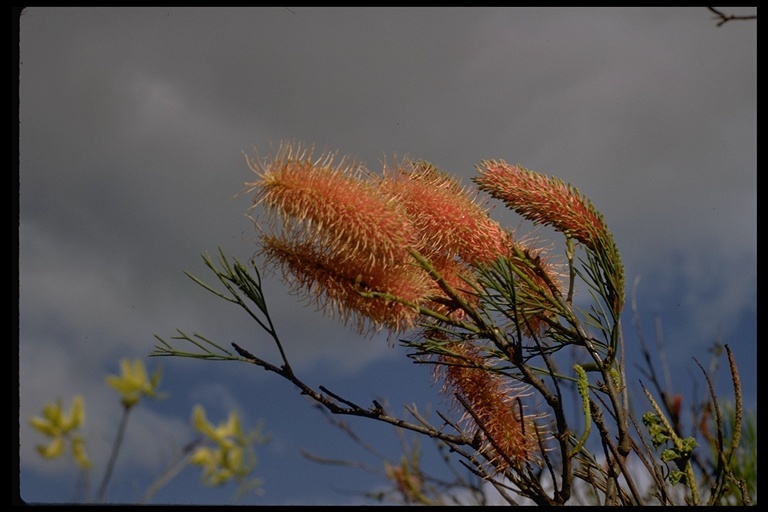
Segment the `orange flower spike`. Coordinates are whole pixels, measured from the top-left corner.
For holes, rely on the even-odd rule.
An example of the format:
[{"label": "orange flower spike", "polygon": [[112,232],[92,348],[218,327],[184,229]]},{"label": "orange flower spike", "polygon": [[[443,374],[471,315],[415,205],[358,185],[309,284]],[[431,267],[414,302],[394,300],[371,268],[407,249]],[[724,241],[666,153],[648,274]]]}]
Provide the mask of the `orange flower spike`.
[{"label": "orange flower spike", "polygon": [[[550,277],[551,283],[560,288],[559,276],[553,266],[540,256],[541,252],[515,240],[499,226],[476,201],[475,197],[461,187],[459,183],[427,162],[413,162],[405,160],[396,168],[386,168],[381,187],[397,201],[401,203],[412,219],[420,239],[419,249],[448,283],[456,290],[472,290],[465,280],[474,281],[470,266],[494,261],[502,255],[514,258],[512,248],[515,244],[533,259],[536,255],[537,267]],[[521,307],[527,333],[539,332],[544,325],[544,317],[549,313]],[[522,268],[532,273],[531,278],[546,290],[548,285],[523,262]],[[449,311],[461,315],[462,311],[447,303]],[[438,311],[445,312],[441,305],[432,303],[428,306]],[[475,302],[476,297],[468,293],[464,298],[470,303]],[[461,261],[455,261],[458,255]]]},{"label": "orange flower spike", "polygon": [[450,350],[459,356],[441,356],[441,362],[448,363],[437,367],[443,374],[444,392],[461,397],[469,406],[477,421],[468,412],[464,417],[464,422],[470,424],[477,423],[483,433],[494,441],[487,440],[486,445],[492,463],[497,472],[503,472],[509,467],[509,463],[538,462],[537,454],[539,450],[535,425],[531,415],[520,415],[517,399],[520,395],[519,390],[514,390],[505,385],[502,377],[487,370],[477,347],[467,343],[450,344]]},{"label": "orange flower spike", "polygon": [[371,265],[384,266],[408,260],[407,248],[413,234],[410,221],[397,205],[378,194],[373,183],[361,179],[365,173],[361,165],[347,164],[343,158],[337,166],[333,165],[334,154],[325,154],[315,161],[310,151],[290,145],[282,145],[273,161],[255,164],[249,160],[249,165],[259,175],[260,181],[247,184],[251,190],[256,189],[253,207],[263,204],[267,214],[282,216],[284,230],[323,246],[331,253],[347,255],[351,258],[367,258]]},{"label": "orange flower spike", "polygon": [[432,293],[432,285],[425,272],[411,265],[402,265],[372,272],[368,268],[358,267],[344,260],[344,256],[329,253],[310,244],[289,241],[272,235],[262,236],[263,252],[268,262],[280,268],[286,281],[291,281],[296,292],[302,297],[315,304],[331,318],[336,317],[343,323],[353,322],[357,331],[361,334],[383,327],[396,332],[401,332],[414,327],[419,317],[416,309],[396,302],[379,298],[367,298],[360,295],[359,291],[373,291],[386,292],[413,303],[419,303]]},{"label": "orange flower spike", "polygon": [[533,222],[549,225],[584,244],[593,250],[597,249],[598,239],[607,236],[608,231],[601,216],[594,208],[588,199],[584,198],[572,187],[555,178],[549,178],[541,174],[530,171],[518,166],[509,165],[503,161],[483,161],[484,170],[478,169],[480,176],[473,179],[480,189],[490,193],[494,197],[503,201],[511,209]]},{"label": "orange flower spike", "polygon": [[620,255],[612,235],[604,222],[601,214],[597,212],[591,202],[574,188],[553,177],[549,178],[543,175],[503,161],[482,161],[482,167],[478,167],[479,176],[473,179],[480,189],[503,201],[509,208],[531,221],[551,226],[568,236],[577,240],[599,256],[605,265],[612,289],[609,293],[614,311],[618,314],[623,307],[624,295],[624,275]]},{"label": "orange flower spike", "polygon": [[422,243],[419,249],[429,258],[438,254],[452,259],[457,255],[467,264],[487,263],[496,259],[502,254],[508,253],[511,242],[510,236],[499,226],[475,200],[473,196],[456,181],[427,162],[414,162],[406,160],[395,169],[386,168],[381,187],[404,207],[417,229]]}]

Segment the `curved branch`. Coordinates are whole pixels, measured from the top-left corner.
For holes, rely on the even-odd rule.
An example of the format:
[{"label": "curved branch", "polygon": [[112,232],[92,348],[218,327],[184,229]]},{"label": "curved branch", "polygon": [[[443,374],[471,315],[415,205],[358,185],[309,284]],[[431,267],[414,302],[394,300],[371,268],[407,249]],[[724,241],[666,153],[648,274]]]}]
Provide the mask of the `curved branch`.
[{"label": "curved branch", "polygon": [[[330,412],[334,414],[356,416],[376,420],[415,432],[456,445],[466,445],[476,448],[476,441],[466,436],[460,435],[452,435],[442,432],[435,427],[419,425],[388,415],[380,404],[374,400],[371,408],[365,408],[341,397],[321,386],[319,391],[315,390],[297,377],[289,366],[278,367],[258,358],[236,344],[232,343],[234,348],[240,356],[250,363],[261,367],[268,371],[275,373],[290,381],[301,390],[302,394],[307,395]],[[344,403],[347,407],[340,406],[338,402]]]}]

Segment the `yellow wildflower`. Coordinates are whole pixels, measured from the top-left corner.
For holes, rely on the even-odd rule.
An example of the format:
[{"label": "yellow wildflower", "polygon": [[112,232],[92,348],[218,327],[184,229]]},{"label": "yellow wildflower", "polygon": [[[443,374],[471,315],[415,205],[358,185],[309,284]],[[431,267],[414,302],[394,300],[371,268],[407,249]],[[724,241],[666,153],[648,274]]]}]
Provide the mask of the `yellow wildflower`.
[{"label": "yellow wildflower", "polygon": [[77,464],[84,469],[88,469],[92,465],[84,449],[84,440],[79,436],[71,434],[85,422],[84,404],[82,395],[75,395],[71,411],[67,413],[62,410],[62,404],[60,399],[55,402],[46,404],[43,409],[43,417],[33,417],[29,420],[31,425],[39,432],[51,439],[49,445],[38,445],[37,450],[45,458],[56,458],[64,453],[67,440],[71,442],[73,456]]},{"label": "yellow wildflower", "polygon": [[159,384],[161,374],[159,369],[149,378],[142,360],[138,358],[132,361],[128,359],[122,359],[120,363],[121,371],[121,376],[110,375],[106,377],[107,384],[116,390],[121,394],[124,407],[129,408],[136,404],[144,396],[152,398],[158,397],[156,390]]},{"label": "yellow wildflower", "polygon": [[192,463],[203,467],[203,480],[207,485],[216,486],[222,485],[233,479],[246,487],[259,487],[259,481],[246,482],[246,478],[256,465],[256,457],[252,443],[263,440],[256,429],[247,435],[242,430],[238,412],[231,411],[227,421],[217,426],[212,424],[207,420],[204,408],[197,404],[193,410],[192,422],[194,427],[206,437],[209,442],[195,450],[190,459]]}]

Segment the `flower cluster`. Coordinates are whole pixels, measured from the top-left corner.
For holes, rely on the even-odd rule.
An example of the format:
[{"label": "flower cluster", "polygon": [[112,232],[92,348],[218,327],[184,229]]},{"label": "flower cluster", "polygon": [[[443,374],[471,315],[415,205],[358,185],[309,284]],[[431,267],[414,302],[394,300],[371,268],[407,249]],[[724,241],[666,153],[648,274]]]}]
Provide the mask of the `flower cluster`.
[{"label": "flower cluster", "polygon": [[[488,353],[460,336],[447,336],[451,328],[465,329],[467,321],[477,323],[476,333],[488,329],[478,310],[487,304],[507,319],[513,318],[522,336],[537,337],[555,321],[564,304],[560,274],[543,250],[516,239],[489,216],[487,207],[455,180],[428,162],[406,159],[385,165],[380,175],[345,157],[336,164],[334,153],[312,158],[312,148],[283,144],[274,158],[248,163],[259,179],[245,185],[254,192],[253,209],[261,207],[263,216],[258,221],[266,263],[279,268],[294,290],[329,314],[354,323],[360,333],[383,327],[398,334],[420,325],[426,329],[422,335],[440,345],[437,374],[443,381],[447,395],[457,397],[466,414],[464,420],[479,429],[485,443],[483,450],[494,469],[501,472],[518,462],[536,462],[540,440],[534,416],[523,414],[522,390],[506,385],[504,378],[490,370]],[[602,262],[620,264],[613,240],[600,215],[585,198],[563,183],[503,162],[487,161],[475,182],[484,191],[532,221],[552,226],[596,253]],[[618,291],[623,285],[621,271],[608,276]],[[504,271],[501,288],[495,288],[494,276]],[[479,337],[491,343],[496,335],[486,332]]]},{"label": "flower cluster", "polygon": [[[472,267],[511,255],[516,242],[460,184],[429,163],[405,159],[394,165],[385,165],[383,175],[373,174],[357,163],[344,158],[336,165],[332,153],[313,158],[311,149],[284,144],[272,160],[248,163],[260,179],[246,186],[256,191],[252,207],[262,206],[264,217],[259,229],[269,228],[262,236],[262,252],[267,262],[281,269],[284,276],[304,298],[319,305],[328,314],[355,323],[359,333],[383,327],[395,332],[408,331],[424,320],[423,309],[460,317],[464,315],[454,297],[446,293],[445,284],[468,301],[474,300]],[[426,259],[443,281],[442,285],[413,258],[415,253]]]},{"label": "flower cluster", "polygon": [[155,398],[159,396],[156,391],[160,381],[161,373],[158,368],[150,379],[148,375],[142,359],[136,359],[132,361],[128,359],[120,360],[121,376],[112,375],[106,376],[106,381],[108,385],[118,391],[122,397],[122,403],[125,408],[131,408],[139,402],[142,397]]},{"label": "flower cluster", "polygon": [[61,400],[45,405],[43,409],[42,417],[34,417],[30,419],[30,424],[38,431],[50,439],[50,443],[46,445],[38,445],[37,450],[43,457],[51,459],[56,458],[64,453],[67,441],[71,442],[71,449],[74,460],[83,470],[91,468],[91,462],[86,453],[83,438],[75,433],[85,422],[85,409],[82,395],[76,395],[73,402],[71,411],[67,413],[63,410]]},{"label": "flower cluster", "polygon": [[257,429],[247,434],[243,431],[237,411],[231,411],[227,421],[219,425],[215,426],[208,421],[203,407],[197,404],[193,410],[192,421],[195,429],[205,435],[205,444],[199,447],[191,454],[190,462],[203,467],[203,481],[209,486],[219,486],[233,480],[241,484],[245,488],[260,488],[260,480],[247,481],[247,478],[256,465],[256,456],[253,446],[255,442],[263,440]]}]

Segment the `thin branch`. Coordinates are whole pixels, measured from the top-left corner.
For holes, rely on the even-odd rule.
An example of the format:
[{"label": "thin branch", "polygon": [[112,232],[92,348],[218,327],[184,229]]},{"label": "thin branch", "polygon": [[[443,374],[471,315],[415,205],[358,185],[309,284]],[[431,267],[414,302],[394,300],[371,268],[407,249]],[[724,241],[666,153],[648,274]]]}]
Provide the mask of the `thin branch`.
[{"label": "thin branch", "polygon": [[141,504],[147,504],[152,497],[181,471],[186,466],[193,449],[201,444],[202,438],[199,438],[187,443],[172,461],[167,468],[151,485],[145,492],[140,501]]},{"label": "thin branch", "polygon": [[[290,381],[301,390],[302,394],[308,396],[334,414],[355,416],[368,418],[390,424],[448,442],[459,445],[472,445],[472,440],[466,437],[446,434],[433,427],[426,427],[408,422],[398,418],[390,416],[379,406],[375,405],[368,409],[362,407],[335,394],[330,392],[326,388],[321,387],[322,392],[317,391],[299,379],[290,368],[275,366],[254,356],[233,342],[233,347],[246,361],[261,367],[268,371],[275,373]],[[347,407],[340,407],[337,402],[344,403]]]},{"label": "thin branch", "polygon": [[102,503],[110,480],[124,436],[128,418],[132,407],[132,406],[123,406],[123,411],[116,438],[112,448],[109,460],[103,477],[95,497],[95,503]]},{"label": "thin branch", "polygon": [[717,26],[719,27],[723,25],[727,22],[733,20],[750,20],[757,19],[757,15],[740,15],[726,14],[719,10],[713,7],[706,7],[716,16],[712,19],[719,20]]},{"label": "thin branch", "polygon": [[640,505],[643,503],[630,472],[627,469],[625,463],[625,457],[611,440],[611,436],[605,424],[602,412],[595,402],[590,399],[590,409],[593,420],[600,434],[601,439],[606,443],[615,461],[624,477],[629,487],[635,505]]},{"label": "thin branch", "polygon": [[717,398],[710,377],[699,362],[694,358],[695,362],[703,372],[709,388],[711,403],[715,416],[717,432],[716,441],[718,459],[716,473],[710,494],[710,505],[718,503],[725,492],[727,480],[732,474],[730,467],[730,462],[738,446],[741,430],[741,393],[740,380],[731,349],[726,345],[729,362],[736,399],[735,423],[732,427],[732,438],[726,454],[724,431],[721,413]]}]

